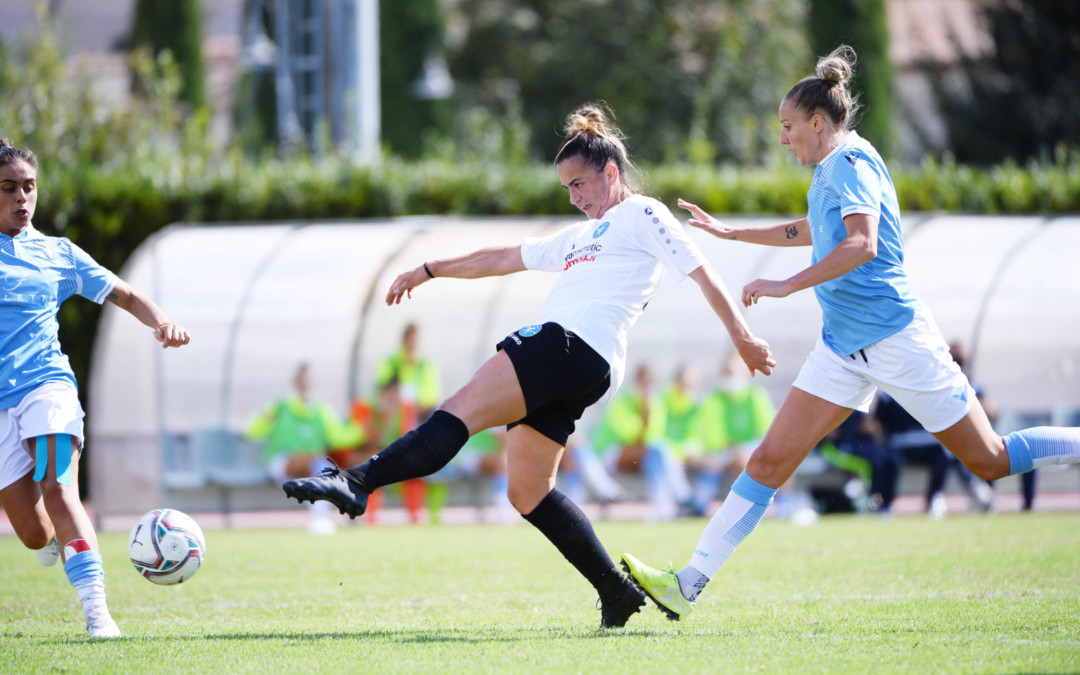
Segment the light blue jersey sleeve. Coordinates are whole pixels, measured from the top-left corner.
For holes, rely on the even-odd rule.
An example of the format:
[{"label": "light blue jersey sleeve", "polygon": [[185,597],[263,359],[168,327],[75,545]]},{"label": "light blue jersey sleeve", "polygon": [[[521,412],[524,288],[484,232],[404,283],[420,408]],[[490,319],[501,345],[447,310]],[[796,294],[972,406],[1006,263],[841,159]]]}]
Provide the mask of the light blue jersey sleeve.
[{"label": "light blue jersey sleeve", "polygon": [[854,214],[869,215],[880,218],[882,195],[881,177],[870,163],[857,155],[854,150],[836,161],[832,177],[840,199],[840,213],[842,218]]},{"label": "light blue jersey sleeve", "polygon": [[117,278],[115,274],[101,266],[88,254],[74,243],[69,241],[70,253],[72,257],[74,274],[73,281],[75,285],[73,292],[93,301],[98,304],[102,304],[116,284]]}]

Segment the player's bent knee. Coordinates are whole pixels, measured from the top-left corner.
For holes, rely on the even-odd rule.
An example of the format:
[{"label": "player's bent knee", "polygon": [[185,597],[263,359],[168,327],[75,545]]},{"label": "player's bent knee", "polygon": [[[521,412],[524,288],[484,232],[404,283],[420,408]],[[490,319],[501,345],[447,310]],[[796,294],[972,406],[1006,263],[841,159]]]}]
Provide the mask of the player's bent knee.
[{"label": "player's bent knee", "polygon": [[21,542],[27,548],[33,550],[38,550],[43,548],[49,543],[52,538],[52,534],[46,530],[40,522],[36,522],[29,525],[23,525],[14,527],[15,531]]},{"label": "player's bent knee", "polygon": [[512,506],[521,514],[528,514],[535,510],[536,508],[550,490],[550,488],[542,491],[535,486],[523,486],[510,484],[507,490],[507,496]]}]

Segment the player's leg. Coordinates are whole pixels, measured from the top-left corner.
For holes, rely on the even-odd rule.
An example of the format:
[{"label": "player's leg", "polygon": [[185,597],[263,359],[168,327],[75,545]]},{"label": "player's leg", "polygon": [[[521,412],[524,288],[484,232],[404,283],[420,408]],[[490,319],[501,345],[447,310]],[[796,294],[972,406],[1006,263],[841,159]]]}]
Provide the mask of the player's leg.
[{"label": "player's leg", "polygon": [[33,550],[43,565],[51,566],[59,560],[60,554],[52,524],[47,515],[39,487],[33,479],[34,459],[19,438],[17,427],[9,409],[0,412],[0,503],[16,534],[25,546]]},{"label": "player's leg", "polygon": [[331,471],[322,476],[289,481],[284,485],[285,493],[301,501],[323,499],[335,504],[342,512],[354,517],[365,512],[368,494],[379,487],[429,475],[444,467],[466,443],[471,434],[490,427],[510,423],[525,416],[524,398],[512,363],[504,351],[500,351],[485,363],[467,384],[444,403],[425,421],[362,464],[344,471]]},{"label": "player's leg", "polygon": [[589,520],[579,508],[555,488],[556,473],[563,447],[527,424],[518,424],[508,432],[508,496],[515,509],[531,524],[543,533],[560,552],[598,592],[602,607],[602,627],[621,627],[644,603],[644,598],[619,571],[599,540]]},{"label": "player's leg", "polygon": [[14,482],[0,490],[0,504],[9,520],[14,531],[24,545],[33,550],[42,564],[46,566],[54,565],[60,559],[60,553],[51,522],[45,510],[42,496],[37,484],[32,478],[32,470],[27,468],[26,473]]},{"label": "player's leg", "polygon": [[793,387],[761,444],[750,457],[746,469],[736,480],[721,506],[709,521],[687,566],[678,572],[651,568],[629,554],[623,556],[623,566],[669,618],[677,620],[691,611],[696,598],[738,546],[760,522],[778,489],[790,476],[818,441],[850,415],[851,409],[840,406]]},{"label": "player's leg", "polygon": [[1080,462],[1080,427],[1034,427],[1015,432],[1002,437],[994,431],[980,403],[976,400],[967,414],[958,422],[946,429],[933,434],[977,476],[985,480],[995,480],[1005,476],[1018,474],[1053,464],[1068,464]]},{"label": "player's leg", "polygon": [[107,609],[102,561],[92,523],[82,504],[78,484],[78,465],[82,447],[83,412],[75,388],[66,382],[52,382],[38,387],[11,409],[12,419],[17,427],[22,446],[34,459],[33,480],[38,483],[44,507],[60,545],[66,576],[77,592],[84,611],[87,629],[91,637],[119,637],[120,632]]},{"label": "player's leg", "polygon": [[104,580],[104,571],[96,537],[91,521],[82,504],[78,488],[78,460],[81,453],[81,441],[79,437],[66,434],[51,434],[27,439],[37,457],[34,478],[39,481],[45,509],[56,530],[58,541],[62,542],[64,569],[69,581],[78,593],[83,609],[87,630],[91,637],[118,637],[122,634],[108,611]]},{"label": "player's leg", "polygon": [[670,618],[676,620],[690,611],[697,596],[737,547],[759,523],[779,488],[790,478],[812,448],[830,431],[835,428],[855,409],[866,410],[876,390],[866,375],[864,361],[851,361],[836,354],[820,339],[807,358],[793,386],[760,445],[749,458],[746,469],[735,481],[727,497],[707,525],[687,566],[677,573],[672,569],[665,571],[650,567],[628,554],[623,556],[623,564],[632,577]]}]

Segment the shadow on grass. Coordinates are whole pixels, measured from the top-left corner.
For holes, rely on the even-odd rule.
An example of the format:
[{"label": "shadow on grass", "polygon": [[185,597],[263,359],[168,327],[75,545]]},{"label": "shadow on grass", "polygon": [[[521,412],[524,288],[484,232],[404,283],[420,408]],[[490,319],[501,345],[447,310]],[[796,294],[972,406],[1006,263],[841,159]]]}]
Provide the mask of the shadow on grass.
[{"label": "shadow on grass", "polygon": [[587,630],[539,628],[535,629],[458,629],[454,628],[440,629],[406,629],[397,630],[362,630],[354,632],[297,633],[297,632],[213,634],[180,639],[221,640],[225,641],[240,640],[263,640],[272,641],[281,640],[314,642],[328,640],[378,640],[400,644],[472,643],[489,643],[541,641],[556,639],[584,639],[588,640],[616,638],[622,636],[647,637],[665,636],[667,632],[655,630]]}]

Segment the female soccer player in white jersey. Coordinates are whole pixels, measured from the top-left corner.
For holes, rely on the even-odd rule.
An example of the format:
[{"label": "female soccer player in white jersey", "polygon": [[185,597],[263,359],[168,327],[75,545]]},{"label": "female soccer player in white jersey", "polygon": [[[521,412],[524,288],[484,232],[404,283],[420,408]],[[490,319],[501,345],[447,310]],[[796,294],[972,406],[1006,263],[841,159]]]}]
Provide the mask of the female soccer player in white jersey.
[{"label": "female soccer player in white jersey", "polygon": [[698,595],[739,544],[755,528],[777,491],[824,435],[839,425],[855,409],[866,411],[877,388],[887,391],[978,476],[988,481],[1049,464],[1080,461],[1080,428],[1032,428],[1003,438],[994,432],[970,384],[950,355],[949,349],[926,307],[908,290],[899,212],[894,186],[879,153],[848,126],[856,107],[847,87],[854,63],[855,52],[844,45],[817,63],[816,74],[797,83],[782,101],[779,112],[781,126],[780,143],[791,150],[801,165],[817,165],[808,195],[808,217],[775,226],[735,228],[724,225],[691,203],[680,202],[693,216],[689,223],[722,238],[776,246],[812,246],[812,265],[784,281],[758,279],[743,287],[742,300],[747,307],[765,297],[782,297],[813,286],[823,312],[823,330],[766,435],[704,531],[688,565],[680,571],[653,569],[627,553],[621,561],[631,576],[670,618],[676,620],[690,611]]},{"label": "female soccer player in white jersey", "polygon": [[153,336],[165,347],[187,345],[190,335],[182,328],[170,322],[156,304],[102,267],[68,239],[42,235],[31,223],[37,202],[37,159],[31,151],[14,148],[6,138],[0,138],[0,502],[19,538],[29,548],[34,549],[42,563],[49,566],[62,558],[69,581],[78,592],[90,637],[117,637],[121,635],[107,608],[102,564],[93,527],[79,497],[77,470],[83,443],[83,415],[71,366],[59,346],[57,314],[60,304],[76,293],[100,304],[107,299],[153,329]]},{"label": "female soccer player in white jersey", "polygon": [[498,425],[508,425],[508,498],[525,519],[539,529],[598,591],[601,602],[601,627],[621,627],[644,603],[644,596],[618,571],[581,510],[554,488],[557,468],[567,440],[584,409],[617,389],[623,377],[628,332],[656,291],[665,268],[679,277],[690,275],[722,321],[749,370],[770,373],[775,363],[765,342],[753,336],[719,278],[664,204],[638,193],[627,172],[632,168],[619,132],[601,106],[589,104],[568,116],[565,141],[555,160],[557,173],[573,204],[588,218],[547,237],[526,239],[521,245],[487,248],[461,256],[427,262],[396,277],[385,300],[396,305],[420,285],[440,276],[467,279],[510,274],[528,269],[562,273],[545,301],[536,324],[510,334],[467,384],[441,405],[423,425],[399,439],[361,466],[285,483],[285,493],[300,500],[325,499],[353,517],[365,511],[368,494],[380,486],[431,474],[446,464],[475,432]]}]

